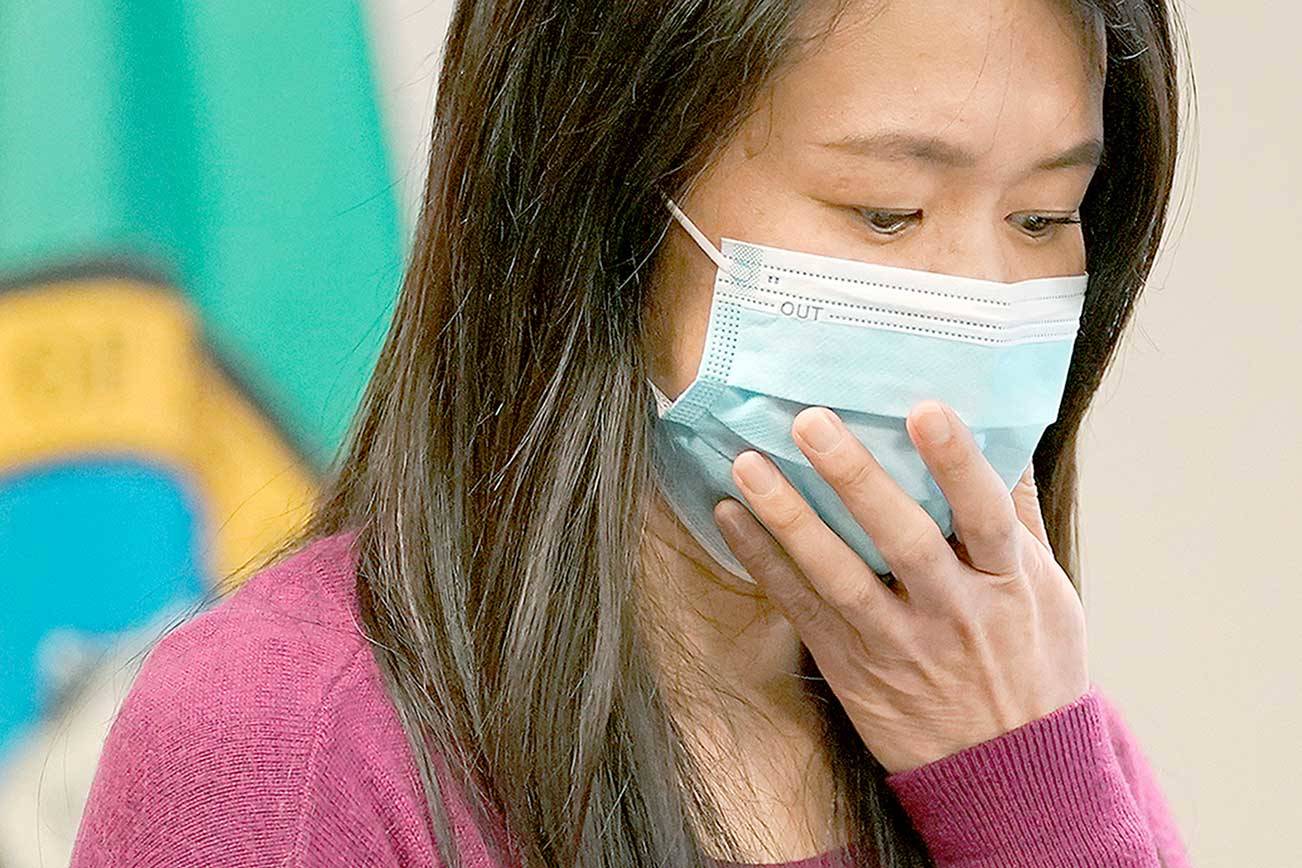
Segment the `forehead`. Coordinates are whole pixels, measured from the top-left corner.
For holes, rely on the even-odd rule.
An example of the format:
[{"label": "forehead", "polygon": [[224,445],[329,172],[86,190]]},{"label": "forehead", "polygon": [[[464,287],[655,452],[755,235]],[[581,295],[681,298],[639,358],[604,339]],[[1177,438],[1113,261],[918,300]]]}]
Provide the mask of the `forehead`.
[{"label": "forehead", "polygon": [[806,35],[813,37],[769,90],[770,120],[780,133],[828,140],[867,133],[884,126],[934,135],[977,152],[1007,157],[1012,150],[1039,152],[1061,142],[1101,135],[1105,50],[1102,30],[1094,21],[1081,15],[1072,0],[855,0],[827,34],[831,2],[813,2],[800,22]]}]

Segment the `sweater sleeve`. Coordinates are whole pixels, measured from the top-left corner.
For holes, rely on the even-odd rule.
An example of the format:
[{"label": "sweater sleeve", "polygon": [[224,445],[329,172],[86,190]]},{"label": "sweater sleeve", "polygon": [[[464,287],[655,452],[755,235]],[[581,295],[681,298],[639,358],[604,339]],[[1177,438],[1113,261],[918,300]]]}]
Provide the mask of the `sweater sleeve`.
[{"label": "sweater sleeve", "polygon": [[1073,868],[1090,865],[1111,868],[1188,868],[1187,856],[1154,775],[1113,704],[1105,698],[1096,684],[1074,702],[1009,732],[917,768],[888,776],[887,783],[900,801],[938,866],[945,868]]},{"label": "sweater sleeve", "polygon": [[407,770],[397,761],[382,734],[395,727],[377,703],[362,646],[323,638],[320,628],[243,620],[217,612],[202,616],[169,635],[153,650],[131,688],[107,737],[71,857],[74,868],[109,866],[354,866],[439,865]]}]

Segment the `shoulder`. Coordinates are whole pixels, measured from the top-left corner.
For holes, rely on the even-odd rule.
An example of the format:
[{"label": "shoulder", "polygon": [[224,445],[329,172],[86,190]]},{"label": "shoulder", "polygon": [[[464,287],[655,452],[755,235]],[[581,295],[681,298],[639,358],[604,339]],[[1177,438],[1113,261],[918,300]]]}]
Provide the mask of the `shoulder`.
[{"label": "shoulder", "polygon": [[430,841],[419,783],[407,744],[356,616],[352,532],[319,539],[259,573],[218,606],[170,632],[151,652],[122,705],[107,739],[78,836],[74,864],[247,864],[335,864],[335,860],[431,865]]},{"label": "shoulder", "polygon": [[[188,620],[162,638],[149,655],[128,699],[128,704],[161,699],[212,698],[212,687],[225,687],[223,711],[255,713],[269,696],[301,708],[317,707],[324,694],[349,667],[355,665],[366,643],[357,619],[352,534],[341,534],[315,540],[281,561],[258,572],[219,605]],[[256,683],[262,690],[249,690]]]},{"label": "shoulder", "polygon": [[281,561],[261,570],[219,605],[188,620],[163,637],[151,651],[120,711],[119,719],[149,721],[153,729],[177,727],[203,737],[202,747],[220,748],[224,743],[218,738],[239,735],[238,725],[262,720],[277,726],[261,734],[262,739],[291,740],[310,731],[323,709],[335,706],[339,691],[357,690],[367,679],[369,653],[356,616],[354,582],[355,571],[350,534],[317,539]]}]

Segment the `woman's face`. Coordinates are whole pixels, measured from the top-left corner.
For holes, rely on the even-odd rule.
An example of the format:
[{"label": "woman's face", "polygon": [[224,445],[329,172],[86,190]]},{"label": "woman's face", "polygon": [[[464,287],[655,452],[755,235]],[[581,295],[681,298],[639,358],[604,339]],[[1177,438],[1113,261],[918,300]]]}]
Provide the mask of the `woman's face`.
[{"label": "woman's face", "polygon": [[[1085,252],[1080,224],[1052,222],[1076,218],[1100,152],[1105,53],[1102,32],[1074,16],[1067,0],[892,0],[853,5],[827,40],[812,47],[767,87],[755,111],[692,192],[677,203],[717,247],[722,236],[766,245],[885,264],[1004,281],[1084,272]],[[716,266],[674,221],[650,291],[648,317],[652,379],[671,398],[694,379],[703,352]],[[809,26],[822,25],[811,9]]]}]

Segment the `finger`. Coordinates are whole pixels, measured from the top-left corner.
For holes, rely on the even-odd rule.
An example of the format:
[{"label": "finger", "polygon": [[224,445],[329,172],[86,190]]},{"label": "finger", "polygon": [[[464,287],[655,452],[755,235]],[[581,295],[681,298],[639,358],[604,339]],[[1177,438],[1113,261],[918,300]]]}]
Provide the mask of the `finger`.
[{"label": "finger", "polygon": [[868,450],[829,408],[809,407],[797,414],[792,427],[793,438],[819,474],[834,490],[846,508],[867,533],[893,572],[909,587],[910,596],[952,599],[954,589],[947,586],[945,566],[957,566],[957,558],[933,519],[886,472]]},{"label": "finger", "polygon": [[843,643],[847,630],[853,629],[836,608],[818,594],[794,562],[755,517],[738,501],[728,498],[718,502],[713,509],[714,519],[731,551],[755,580],[765,595],[799,631],[806,645],[821,641],[826,637]]},{"label": "finger", "polygon": [[746,450],[735,459],[732,468],[733,476],[751,509],[807,579],[816,593],[834,608],[863,635],[880,634],[888,622],[904,617],[903,604],[849,546],[829,528],[771,462],[757,451]]},{"label": "finger", "polygon": [[1034,477],[1034,464],[1029,462],[1020,479],[1011,492],[1011,496],[1019,519],[1037,539],[1051,549],[1038,495],[1038,487]]},{"label": "finger", "polygon": [[1019,565],[1018,544],[1020,525],[1010,494],[1001,478],[981,452],[970,431],[952,409],[937,401],[924,401],[915,406],[908,416],[906,426],[917,449],[951,507],[955,533],[964,546],[974,568],[998,576],[1014,575]]}]

